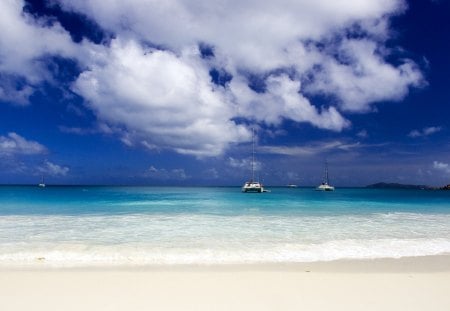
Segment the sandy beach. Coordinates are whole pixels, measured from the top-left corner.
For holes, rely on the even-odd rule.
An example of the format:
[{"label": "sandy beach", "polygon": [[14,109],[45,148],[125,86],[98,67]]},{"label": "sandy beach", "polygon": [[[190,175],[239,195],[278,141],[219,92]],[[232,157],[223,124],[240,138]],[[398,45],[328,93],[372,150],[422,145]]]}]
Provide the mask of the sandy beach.
[{"label": "sandy beach", "polygon": [[168,266],[137,268],[98,268],[67,269],[56,268],[11,269],[1,268],[0,273],[0,310],[133,310],[341,310],[450,310],[450,256],[409,257],[411,258],[288,264],[231,266]]}]

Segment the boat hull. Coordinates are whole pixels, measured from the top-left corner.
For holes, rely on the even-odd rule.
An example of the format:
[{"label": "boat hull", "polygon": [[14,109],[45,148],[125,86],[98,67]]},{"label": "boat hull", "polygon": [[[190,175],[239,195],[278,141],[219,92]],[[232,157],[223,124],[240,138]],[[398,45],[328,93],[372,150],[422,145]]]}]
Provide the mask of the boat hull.
[{"label": "boat hull", "polygon": [[256,193],[260,193],[264,192],[264,188],[263,187],[260,183],[256,182],[247,182],[242,188],[242,192]]},{"label": "boat hull", "polygon": [[336,189],[332,186],[326,185],[321,185],[317,187],[316,190],[317,191],[333,191]]}]

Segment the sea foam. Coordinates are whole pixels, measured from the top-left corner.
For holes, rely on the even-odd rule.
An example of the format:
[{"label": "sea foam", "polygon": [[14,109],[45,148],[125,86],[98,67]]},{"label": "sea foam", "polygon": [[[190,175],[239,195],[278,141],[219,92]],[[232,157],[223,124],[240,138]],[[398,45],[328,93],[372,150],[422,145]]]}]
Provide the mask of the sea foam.
[{"label": "sea foam", "polygon": [[43,265],[66,266],[188,264],[231,264],[326,261],[342,259],[395,258],[407,256],[423,256],[450,253],[450,215],[427,215],[406,213],[333,216],[263,216],[171,215],[120,215],[70,216],[0,216],[0,265]]}]

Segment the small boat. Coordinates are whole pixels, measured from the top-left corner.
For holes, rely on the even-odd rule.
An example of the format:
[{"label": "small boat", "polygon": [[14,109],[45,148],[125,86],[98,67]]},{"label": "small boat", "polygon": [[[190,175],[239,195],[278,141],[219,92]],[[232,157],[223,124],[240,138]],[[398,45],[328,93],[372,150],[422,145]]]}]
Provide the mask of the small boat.
[{"label": "small boat", "polygon": [[39,187],[43,188],[46,187],[46,185],[44,181],[44,176],[42,176],[41,183],[38,184],[38,188]]},{"label": "small boat", "polygon": [[316,188],[316,191],[333,191],[335,190],[334,186],[330,186],[328,183],[324,182]]},{"label": "small boat", "polygon": [[242,192],[256,192],[258,193],[267,192],[261,183],[257,181],[251,181],[253,180],[246,182],[242,188]]},{"label": "small boat", "polygon": [[322,183],[316,189],[316,191],[334,191],[335,189],[333,186],[329,185],[328,165],[328,164],[329,163],[325,162],[325,170],[324,179]]},{"label": "small boat", "polygon": [[252,158],[251,167],[252,175],[251,179],[244,184],[242,188],[242,192],[259,193],[268,192],[268,191],[264,189],[263,185],[259,181],[255,181],[255,164],[254,166],[255,158],[255,140],[254,135],[255,137],[254,130],[252,132]]},{"label": "small boat", "polygon": [[295,184],[288,184],[287,187],[290,188],[296,188],[299,187]]}]

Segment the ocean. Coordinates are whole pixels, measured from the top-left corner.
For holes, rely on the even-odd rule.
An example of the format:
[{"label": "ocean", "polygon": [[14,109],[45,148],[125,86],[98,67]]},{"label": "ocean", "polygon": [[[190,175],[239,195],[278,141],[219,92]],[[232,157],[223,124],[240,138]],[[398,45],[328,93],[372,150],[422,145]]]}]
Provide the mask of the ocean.
[{"label": "ocean", "polygon": [[338,188],[333,192],[318,192],[311,188],[272,188],[270,193],[241,193],[239,187],[72,187],[1,186],[0,191],[0,267],[46,266],[59,267],[177,265],[188,264],[202,265],[221,264],[285,263],[324,261],[345,259],[397,258],[405,256],[424,256],[450,253],[450,191],[372,189],[356,188]]}]

